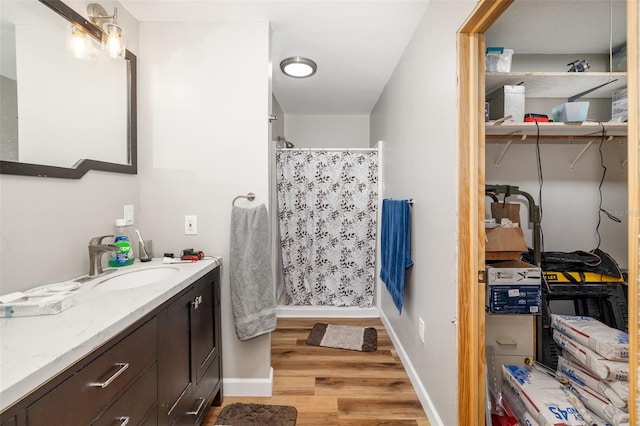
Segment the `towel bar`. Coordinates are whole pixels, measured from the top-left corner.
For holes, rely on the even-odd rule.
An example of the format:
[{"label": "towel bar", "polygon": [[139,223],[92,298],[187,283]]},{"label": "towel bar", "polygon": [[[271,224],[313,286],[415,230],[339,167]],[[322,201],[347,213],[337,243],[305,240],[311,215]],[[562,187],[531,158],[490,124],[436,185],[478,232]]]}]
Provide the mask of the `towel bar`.
[{"label": "towel bar", "polygon": [[241,195],[234,198],[232,202],[232,206],[234,206],[236,201],[237,200],[241,198],[245,198],[250,201],[253,201],[255,198],[255,194],[250,192],[245,196],[246,195]]},{"label": "towel bar", "polygon": [[[410,206],[413,206],[414,203],[414,199],[412,198],[410,199],[408,199],[407,202]],[[392,200],[394,199],[390,198],[388,199]]]}]

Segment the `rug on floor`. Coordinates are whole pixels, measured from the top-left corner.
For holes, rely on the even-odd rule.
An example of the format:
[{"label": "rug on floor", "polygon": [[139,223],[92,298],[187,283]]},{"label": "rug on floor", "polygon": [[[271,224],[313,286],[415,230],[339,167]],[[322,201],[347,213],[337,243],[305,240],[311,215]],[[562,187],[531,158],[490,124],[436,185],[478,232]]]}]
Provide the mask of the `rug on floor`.
[{"label": "rug on floor", "polygon": [[309,345],[351,350],[367,352],[377,350],[377,332],[375,328],[371,327],[362,327],[316,323],[313,327],[307,339],[306,343]]},{"label": "rug on floor", "polygon": [[225,406],[219,415],[215,423],[216,426],[262,426],[266,425],[275,426],[296,426],[297,410],[294,406],[275,405],[246,403],[234,403]]}]

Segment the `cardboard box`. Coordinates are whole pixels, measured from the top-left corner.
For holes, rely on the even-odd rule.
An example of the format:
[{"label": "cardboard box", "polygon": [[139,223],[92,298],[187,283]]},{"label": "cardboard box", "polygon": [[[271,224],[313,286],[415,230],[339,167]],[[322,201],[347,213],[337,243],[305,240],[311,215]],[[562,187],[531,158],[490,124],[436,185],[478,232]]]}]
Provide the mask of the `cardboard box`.
[{"label": "cardboard box", "polygon": [[617,90],[612,93],[612,121],[623,122],[628,120],[628,99],[627,88]]},{"label": "cardboard box", "polygon": [[486,285],[486,299],[485,303],[488,312],[494,314],[517,314],[540,315],[542,311],[542,289],[541,285]]},{"label": "cardboard box", "polygon": [[518,260],[503,262],[487,265],[487,285],[509,285],[516,284],[521,285],[525,284],[530,285],[541,285],[541,277],[542,273],[540,268],[534,265]]},{"label": "cardboard box", "polygon": [[494,228],[485,228],[486,241],[485,244],[485,256],[487,260],[518,260],[523,252],[527,251],[528,249],[523,232],[521,228],[498,227]]}]

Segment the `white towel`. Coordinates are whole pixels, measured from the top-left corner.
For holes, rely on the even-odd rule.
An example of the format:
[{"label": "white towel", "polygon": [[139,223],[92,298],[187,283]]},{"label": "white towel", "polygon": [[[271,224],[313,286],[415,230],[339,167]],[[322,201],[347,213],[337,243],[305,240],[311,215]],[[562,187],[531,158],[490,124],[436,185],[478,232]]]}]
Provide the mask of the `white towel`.
[{"label": "white towel", "polygon": [[271,332],[276,329],[275,294],[272,276],[271,263],[269,225],[269,219],[265,204],[252,208],[233,207],[231,218],[230,249],[229,261],[231,301],[237,338],[243,341]]}]

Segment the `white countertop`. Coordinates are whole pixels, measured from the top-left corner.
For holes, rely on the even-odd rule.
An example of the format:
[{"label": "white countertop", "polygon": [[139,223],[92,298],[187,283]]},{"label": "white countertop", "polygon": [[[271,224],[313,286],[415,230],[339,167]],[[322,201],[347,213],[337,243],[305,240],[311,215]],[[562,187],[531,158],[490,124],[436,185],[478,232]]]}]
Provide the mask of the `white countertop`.
[{"label": "white countertop", "polygon": [[[0,412],[4,410],[121,332],[220,264],[217,260],[206,259],[191,263],[163,264],[161,259],[154,259],[150,262],[142,263],[138,261],[132,265],[120,268],[116,271],[84,283],[74,294],[75,304],[64,311],[54,315],[6,318],[0,319]],[[94,288],[104,280],[127,272],[156,267],[174,267],[178,271],[167,279],[137,288],[115,291],[99,291]]]}]

